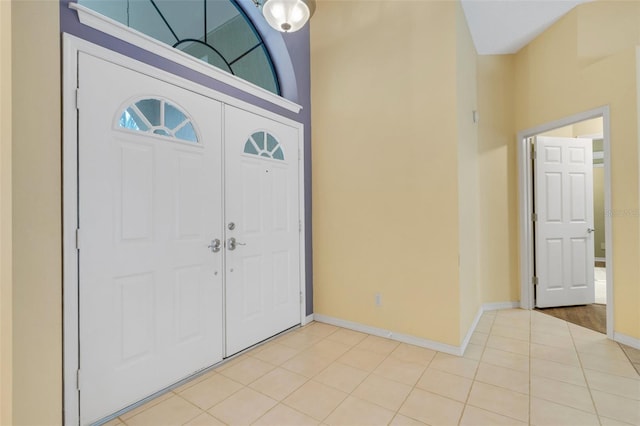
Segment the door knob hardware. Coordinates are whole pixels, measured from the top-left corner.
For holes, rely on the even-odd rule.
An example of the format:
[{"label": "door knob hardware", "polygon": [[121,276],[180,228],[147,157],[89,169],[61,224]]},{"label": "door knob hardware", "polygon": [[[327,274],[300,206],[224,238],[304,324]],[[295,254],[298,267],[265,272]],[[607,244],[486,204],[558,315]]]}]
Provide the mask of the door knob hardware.
[{"label": "door knob hardware", "polygon": [[220,251],[221,249],[221,243],[220,239],[213,239],[209,245],[208,244],[208,248],[212,251],[210,252],[216,253]]},{"label": "door knob hardware", "polygon": [[592,233],[596,230],[593,228],[588,228],[587,231],[588,233]]},{"label": "door knob hardware", "polygon": [[241,243],[237,241],[234,237],[232,237],[227,240],[226,248],[231,251],[235,250],[237,245],[244,246],[246,245],[246,243]]}]

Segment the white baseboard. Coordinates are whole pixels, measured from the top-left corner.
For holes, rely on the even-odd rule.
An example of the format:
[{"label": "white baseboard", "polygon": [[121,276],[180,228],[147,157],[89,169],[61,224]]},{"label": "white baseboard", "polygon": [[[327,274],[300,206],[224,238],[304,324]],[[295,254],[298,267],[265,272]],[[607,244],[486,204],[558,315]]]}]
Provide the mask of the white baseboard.
[{"label": "white baseboard", "polygon": [[303,324],[300,325],[304,325],[303,326],[310,323],[310,322],[314,321],[314,314],[311,314],[307,316],[306,317]]},{"label": "white baseboard", "polygon": [[460,354],[463,355],[465,351],[483,313],[489,311],[501,310],[510,309],[520,308],[520,302],[496,302],[492,303],[488,303],[484,304],[479,308],[475,318],[472,324],[469,328],[463,341],[460,347]]},{"label": "white baseboard", "polygon": [[468,330],[462,343],[460,347],[460,356],[464,355],[464,353],[475,330],[485,310],[484,305],[479,308],[475,318]]},{"label": "white baseboard", "polygon": [[614,332],[614,335],[613,340],[617,342],[634,348],[640,350],[640,339],[625,335],[620,333]]},{"label": "white baseboard", "polygon": [[594,261],[601,262],[606,262],[606,258],[596,257],[595,256]]},{"label": "white baseboard", "polygon": [[314,320],[317,321],[377,336],[434,350],[454,355],[461,355],[459,346],[450,345],[439,342],[399,333],[384,329],[350,321],[319,314],[314,314]]},{"label": "white baseboard", "polygon": [[486,303],[482,305],[483,312],[498,310],[511,309],[520,308],[521,306],[520,301],[515,301],[517,302],[500,302]]},{"label": "white baseboard", "polygon": [[460,346],[451,345],[431,340],[392,331],[355,322],[341,319],[320,314],[312,314],[306,318],[312,320],[337,326],[401,342],[453,355],[462,356],[472,336],[483,313],[487,311],[518,308],[520,307],[520,302],[499,302],[493,303],[483,304],[479,309]]}]

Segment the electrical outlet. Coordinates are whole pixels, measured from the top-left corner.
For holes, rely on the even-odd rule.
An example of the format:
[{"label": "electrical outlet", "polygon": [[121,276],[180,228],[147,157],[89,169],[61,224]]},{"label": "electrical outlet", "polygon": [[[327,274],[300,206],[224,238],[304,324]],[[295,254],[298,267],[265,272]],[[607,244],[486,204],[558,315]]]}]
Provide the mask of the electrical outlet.
[{"label": "electrical outlet", "polygon": [[375,305],[378,307],[382,306],[381,295],[380,293],[376,293],[375,296]]}]

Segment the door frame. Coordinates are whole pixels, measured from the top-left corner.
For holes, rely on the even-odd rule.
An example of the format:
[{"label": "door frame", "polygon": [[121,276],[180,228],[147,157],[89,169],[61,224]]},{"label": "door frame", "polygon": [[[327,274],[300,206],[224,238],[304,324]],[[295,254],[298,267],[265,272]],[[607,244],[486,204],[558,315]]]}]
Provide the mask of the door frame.
[{"label": "door frame", "polygon": [[[604,179],[604,192],[605,212],[611,211],[610,118],[610,106],[603,106],[524,130],[517,132],[517,144],[519,203],[520,267],[520,302],[521,308],[530,310],[535,307],[533,278],[534,264],[534,233],[532,217],[533,210],[532,171],[532,155],[528,139],[539,134],[587,120],[602,117],[603,121]],[[605,214],[605,250],[607,291],[606,320],[607,338],[614,339],[613,261],[612,230],[612,216]]]},{"label": "door frame", "polygon": [[62,140],[62,171],[63,189],[62,200],[63,304],[63,421],[64,425],[79,425],[80,396],[78,390],[81,379],[79,368],[79,259],[77,246],[81,244],[81,236],[77,233],[78,223],[78,121],[77,108],[78,54],[82,52],[199,94],[298,129],[298,187],[300,228],[299,237],[299,267],[301,300],[300,305],[300,325],[307,323],[306,308],[305,234],[306,228],[305,218],[304,157],[304,124],[255,106],[178,76],[156,68],[64,32],[62,39],[63,46],[62,57],[63,74],[62,79],[62,121],[63,125]]}]

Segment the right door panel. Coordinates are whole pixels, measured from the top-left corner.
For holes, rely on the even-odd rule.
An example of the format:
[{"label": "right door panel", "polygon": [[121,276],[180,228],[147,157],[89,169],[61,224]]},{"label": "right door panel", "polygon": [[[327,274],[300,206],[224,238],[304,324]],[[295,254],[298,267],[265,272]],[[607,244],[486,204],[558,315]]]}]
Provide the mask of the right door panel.
[{"label": "right door panel", "polygon": [[226,357],[300,323],[299,217],[298,158],[298,129],[237,108],[225,106],[225,181],[226,281],[225,287],[226,317]]}]

